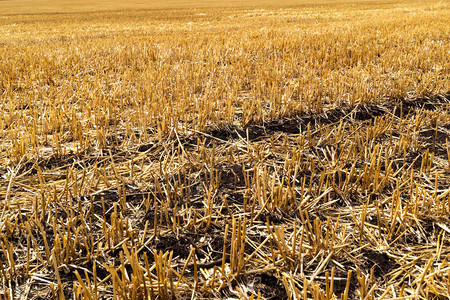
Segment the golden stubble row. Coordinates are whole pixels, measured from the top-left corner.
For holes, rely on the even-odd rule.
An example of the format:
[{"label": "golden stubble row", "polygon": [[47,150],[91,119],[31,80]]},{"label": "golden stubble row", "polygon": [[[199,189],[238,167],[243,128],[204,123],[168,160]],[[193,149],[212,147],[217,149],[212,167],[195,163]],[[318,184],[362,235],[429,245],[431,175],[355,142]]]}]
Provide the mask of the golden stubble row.
[{"label": "golden stubble row", "polygon": [[143,141],[150,139],[146,133],[150,128],[160,138],[174,130],[183,135],[208,128],[255,123],[314,112],[342,105],[383,101],[392,99],[448,92],[448,57],[449,29],[445,22],[446,4],[419,4],[400,9],[394,5],[362,9],[354,6],[263,10],[222,10],[154,12],[91,13],[91,18],[75,14],[55,16],[9,16],[2,19],[0,102],[0,128],[2,132],[2,161],[6,164],[17,162],[23,155],[27,158],[70,151],[79,152],[108,148],[108,137],[118,135]]}]

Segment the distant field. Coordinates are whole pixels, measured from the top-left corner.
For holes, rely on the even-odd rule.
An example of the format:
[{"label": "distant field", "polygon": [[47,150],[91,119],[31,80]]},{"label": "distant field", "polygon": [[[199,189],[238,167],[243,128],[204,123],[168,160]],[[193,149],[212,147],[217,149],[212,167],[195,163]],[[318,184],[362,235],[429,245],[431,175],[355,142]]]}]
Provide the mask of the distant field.
[{"label": "distant field", "polygon": [[0,1],[0,299],[433,299],[450,298],[450,46],[449,3],[444,1],[229,1],[225,3],[209,1]]},{"label": "distant field", "polygon": [[[110,1],[106,0],[96,0],[92,1],[80,0],[76,1],[64,0],[56,0],[52,1],[46,0],[0,0],[0,15],[11,14],[28,14],[51,13],[66,13],[81,12],[104,11],[134,10],[175,9],[225,8],[260,7],[271,7],[275,8],[286,7],[297,7],[307,5],[311,6],[330,5],[336,4],[340,5],[345,4],[358,5],[373,4],[377,5],[382,4],[395,4],[399,1],[362,0],[357,2],[353,0],[322,0],[319,2],[312,0],[252,0],[248,1],[238,0],[221,1],[205,0],[193,0],[189,1],[177,0],[170,0],[166,1],[160,0],[136,0],[122,1],[114,0]],[[423,3],[423,1],[411,1],[408,3]],[[433,3],[431,0],[427,3]]]}]

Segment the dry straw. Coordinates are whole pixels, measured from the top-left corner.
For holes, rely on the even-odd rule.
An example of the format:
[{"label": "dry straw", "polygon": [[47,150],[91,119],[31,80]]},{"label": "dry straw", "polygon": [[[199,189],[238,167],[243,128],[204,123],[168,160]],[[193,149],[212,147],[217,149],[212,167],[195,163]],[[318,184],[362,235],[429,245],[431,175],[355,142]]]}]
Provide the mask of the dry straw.
[{"label": "dry straw", "polygon": [[448,4],[436,1],[383,3],[369,0],[363,4],[336,2],[316,5],[301,2],[262,8],[245,7],[216,9],[125,11],[54,15],[40,14],[6,16],[0,20],[0,264],[0,298],[111,299],[449,299],[450,295],[450,111],[448,51],[449,47]]}]

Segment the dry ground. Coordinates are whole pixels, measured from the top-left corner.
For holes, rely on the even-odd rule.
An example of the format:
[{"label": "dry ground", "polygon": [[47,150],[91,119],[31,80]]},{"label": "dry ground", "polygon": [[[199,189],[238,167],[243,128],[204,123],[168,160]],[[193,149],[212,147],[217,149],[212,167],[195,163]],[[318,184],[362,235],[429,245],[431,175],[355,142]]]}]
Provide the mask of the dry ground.
[{"label": "dry ground", "polygon": [[206,1],[133,2],[52,2],[44,1],[0,1],[0,297],[7,299],[46,299],[50,298],[93,299],[205,299],[448,299],[450,295],[450,170],[449,5],[446,1],[339,1],[229,2],[226,7]]}]

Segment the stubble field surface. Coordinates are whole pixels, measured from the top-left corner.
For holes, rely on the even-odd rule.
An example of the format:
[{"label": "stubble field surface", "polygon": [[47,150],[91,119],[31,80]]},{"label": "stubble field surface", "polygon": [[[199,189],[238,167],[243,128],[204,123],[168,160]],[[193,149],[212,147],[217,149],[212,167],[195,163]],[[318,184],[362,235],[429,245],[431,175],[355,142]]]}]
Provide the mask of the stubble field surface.
[{"label": "stubble field surface", "polygon": [[128,2],[0,1],[0,299],[448,299],[450,295],[450,46],[449,3],[445,1],[334,1],[229,2],[224,6],[206,1]]}]

